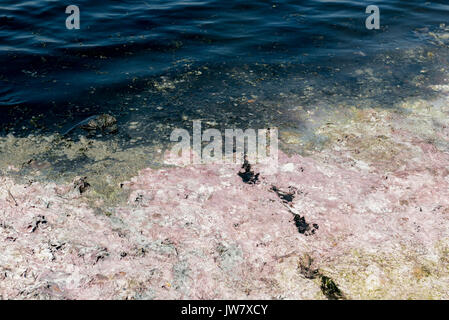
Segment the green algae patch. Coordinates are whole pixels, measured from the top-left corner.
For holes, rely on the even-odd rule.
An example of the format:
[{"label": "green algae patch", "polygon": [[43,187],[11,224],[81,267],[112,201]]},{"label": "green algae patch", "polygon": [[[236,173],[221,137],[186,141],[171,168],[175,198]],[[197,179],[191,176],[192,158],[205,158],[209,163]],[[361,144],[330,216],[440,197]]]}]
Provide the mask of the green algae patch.
[{"label": "green algae patch", "polygon": [[449,278],[449,264],[438,259],[435,261],[431,254],[427,257],[409,247],[404,247],[402,251],[393,253],[381,252],[376,253],[356,250],[324,267],[325,273],[331,275],[332,279],[336,279],[345,290],[348,299],[444,299]]},{"label": "green algae patch", "polygon": [[320,288],[323,294],[330,300],[340,300],[345,299],[343,294],[335,282],[330,278],[326,276],[322,275],[320,276],[321,282]]},{"label": "green algae patch", "polygon": [[0,167],[3,173],[15,178],[19,183],[26,183],[35,181],[44,182],[53,182],[65,184],[70,184],[78,177],[84,177],[91,187],[82,195],[93,202],[102,199],[102,203],[111,206],[127,200],[127,193],[121,187],[121,183],[138,174],[139,170],[157,165],[161,158],[162,150],[157,146],[140,146],[123,147],[113,139],[104,140],[92,139],[81,136],[79,140],[75,141],[63,138],[57,134],[52,135],[31,135],[27,137],[15,137],[11,135],[0,137]]}]

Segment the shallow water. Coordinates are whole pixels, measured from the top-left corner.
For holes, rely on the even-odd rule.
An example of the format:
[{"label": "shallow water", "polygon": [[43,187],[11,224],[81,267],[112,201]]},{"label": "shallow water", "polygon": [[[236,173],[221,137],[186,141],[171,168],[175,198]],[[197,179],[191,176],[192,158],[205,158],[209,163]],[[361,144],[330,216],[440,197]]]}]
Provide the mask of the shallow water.
[{"label": "shallow water", "polygon": [[[0,6],[0,85],[1,134],[27,135],[61,133],[80,121],[95,114],[108,113],[116,117],[120,128],[118,134],[105,139],[115,139],[121,146],[166,144],[173,128],[191,128],[191,120],[201,119],[205,126],[221,128],[254,128],[274,126],[302,134],[305,139],[315,140],[305,117],[311,112],[316,116],[334,108],[363,107],[394,108],[399,103],[411,98],[433,97],[434,92],[427,86],[444,82],[448,59],[447,43],[449,7],[443,0],[430,2],[387,0],[377,2],[381,12],[381,30],[365,29],[366,6],[372,4],[364,1],[289,1],[178,1],[124,1],[108,3],[83,0],[77,2],[81,12],[81,30],[68,30],[65,26],[65,8],[68,2],[3,0]],[[83,131],[73,130],[74,139]]]}]

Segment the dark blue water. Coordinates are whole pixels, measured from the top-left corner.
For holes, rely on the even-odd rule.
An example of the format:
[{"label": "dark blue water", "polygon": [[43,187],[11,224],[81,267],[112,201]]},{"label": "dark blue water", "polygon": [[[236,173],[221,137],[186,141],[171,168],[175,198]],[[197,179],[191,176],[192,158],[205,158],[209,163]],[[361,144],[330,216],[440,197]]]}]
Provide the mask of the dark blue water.
[{"label": "dark blue water", "polygon": [[[446,42],[436,41],[429,33],[444,29],[441,24],[449,24],[449,5],[447,1],[379,0],[374,3],[381,9],[381,30],[367,30],[365,26],[365,9],[372,1],[225,0],[182,1],[176,0],[130,0],[90,1],[0,0],[0,108],[2,133],[27,134],[31,132],[59,132],[77,121],[98,113],[109,113],[115,116],[123,127],[134,121],[144,122],[147,137],[156,136],[155,128],[185,126],[191,119],[202,119],[216,126],[253,126],[271,124],[300,127],[300,120],[287,114],[290,107],[300,105],[306,108],[318,108],[338,104],[351,104],[362,107],[372,104],[387,107],[407,97],[427,95],[426,84],[443,78],[448,59]],[[78,5],[81,12],[81,30],[68,30],[65,26],[65,7],[72,4]],[[122,130],[124,139],[131,134]]]}]

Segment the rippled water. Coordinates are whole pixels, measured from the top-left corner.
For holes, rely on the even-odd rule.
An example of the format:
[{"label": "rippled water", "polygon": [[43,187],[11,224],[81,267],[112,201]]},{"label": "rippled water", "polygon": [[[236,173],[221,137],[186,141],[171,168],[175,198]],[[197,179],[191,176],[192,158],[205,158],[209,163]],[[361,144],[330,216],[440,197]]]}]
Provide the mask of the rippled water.
[{"label": "rippled water", "polygon": [[[65,9],[72,1],[53,1],[37,0],[25,1],[1,0],[0,7],[0,90],[1,133],[27,134],[31,132],[47,133],[58,132],[94,114],[109,113],[117,117],[121,129],[118,137],[126,142],[138,136],[145,142],[167,139],[172,127],[189,127],[191,119],[201,119],[213,127],[252,127],[272,125],[301,128],[301,119],[288,112],[293,108],[316,109],[339,105],[394,107],[394,103],[409,97],[431,95],[426,85],[443,80],[448,59],[447,47],[444,36],[437,41],[431,34],[445,27],[441,25],[449,22],[449,6],[445,1],[383,0],[375,1],[381,12],[381,30],[365,29],[366,7],[371,1],[282,0],[276,1],[259,0],[231,1],[213,0],[195,1],[163,0],[131,1],[77,1],[81,14],[81,30],[67,30]],[[128,130],[129,124],[138,122],[139,130]]]}]

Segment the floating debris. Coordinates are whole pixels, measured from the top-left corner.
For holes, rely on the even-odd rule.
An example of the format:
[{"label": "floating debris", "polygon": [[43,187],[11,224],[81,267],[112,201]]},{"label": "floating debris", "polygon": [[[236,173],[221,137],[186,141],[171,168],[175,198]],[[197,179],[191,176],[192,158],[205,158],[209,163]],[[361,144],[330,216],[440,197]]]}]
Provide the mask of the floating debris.
[{"label": "floating debris", "polygon": [[303,234],[307,236],[315,234],[315,233],[319,228],[318,224],[315,223],[311,225],[305,221],[305,217],[301,216],[297,213],[295,213],[291,207],[291,205],[294,199],[296,194],[298,193],[298,189],[289,185],[288,191],[281,190],[281,189],[273,185],[270,190],[276,193],[283,203],[286,208],[292,213],[294,217],[294,221],[299,233]]},{"label": "floating debris", "polygon": [[276,187],[277,186],[272,186],[270,190],[271,190],[277,194],[281,200],[285,203],[291,203],[293,200],[297,192],[297,190],[296,188],[291,186],[289,187],[289,191],[283,191]]},{"label": "floating debris", "polygon": [[306,222],[305,218],[300,216],[299,214],[294,214],[294,218],[295,224],[297,228],[299,233],[303,234],[307,235],[306,236],[315,234],[316,230],[320,229],[319,228],[318,224],[315,223],[311,225],[310,224]]},{"label": "floating debris", "polygon": [[259,177],[260,173],[255,174],[246,156],[245,157],[244,163],[242,166],[243,172],[241,169],[238,174],[242,179],[244,183],[251,184],[255,184],[259,181]]},{"label": "floating debris", "polygon": [[327,276],[321,275],[321,287],[320,287],[323,294],[330,300],[341,300],[346,299],[344,295],[333,280]]},{"label": "floating debris", "polygon": [[15,198],[12,194],[8,188],[7,190],[8,194],[13,201],[16,207],[17,205],[18,207],[18,204]]}]

